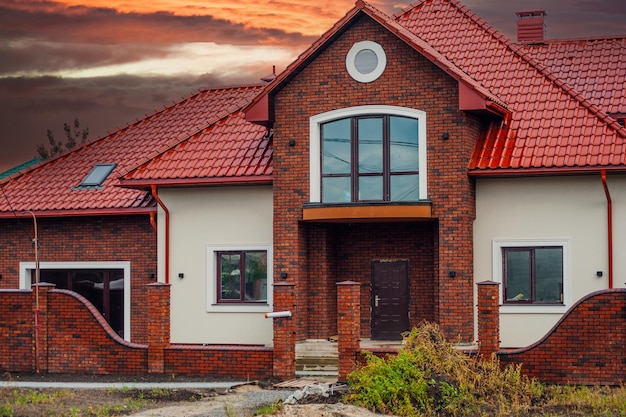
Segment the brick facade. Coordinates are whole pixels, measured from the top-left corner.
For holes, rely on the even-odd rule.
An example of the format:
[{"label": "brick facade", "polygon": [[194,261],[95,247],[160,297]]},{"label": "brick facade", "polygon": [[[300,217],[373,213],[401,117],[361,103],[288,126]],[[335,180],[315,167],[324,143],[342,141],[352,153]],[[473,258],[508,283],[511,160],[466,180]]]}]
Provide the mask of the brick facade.
[{"label": "brick facade", "polygon": [[[131,341],[145,343],[147,339],[147,330],[144,318],[147,314],[147,284],[154,282],[157,270],[156,233],[151,227],[149,216],[147,214],[132,216],[72,217],[38,218],[38,234],[40,246],[40,262],[82,262],[131,261],[131,326],[132,330]],[[0,266],[0,288],[19,288],[19,262],[34,262],[33,235],[33,220],[29,219],[0,219],[0,259],[4,260]]]},{"label": "brick facade", "polygon": [[[368,283],[371,260],[387,257],[400,259],[407,248],[419,246],[415,251],[429,252],[430,263],[427,267],[417,262],[421,277],[411,276],[412,312],[438,322],[449,338],[473,341],[473,272],[472,225],[475,214],[474,185],[467,175],[467,167],[480,127],[479,119],[458,109],[458,89],[457,82],[407,45],[366,16],[362,16],[290,80],[274,97],[275,119],[274,130],[274,246],[276,276],[287,271],[290,282],[296,284],[297,306],[308,314],[297,319],[297,338],[324,337],[335,330],[334,282],[348,279]],[[303,205],[309,201],[309,117],[328,111],[355,106],[372,104],[398,106],[419,109],[427,113],[428,192],[432,205],[433,219],[422,223],[357,224],[338,226],[309,225],[301,222]],[[345,57],[352,45],[364,39],[380,43],[387,55],[387,69],[377,81],[365,84],[354,81],[345,70]],[[369,295],[365,293],[362,300],[362,329],[365,336],[369,330]],[[401,244],[398,249],[390,253],[384,249],[386,239]],[[365,253],[347,253],[354,242],[361,243]],[[346,270],[346,260],[336,253],[343,251],[352,263]],[[408,227],[415,232],[410,236],[405,231]],[[424,299],[423,285],[430,299]],[[332,246],[333,238],[341,244]],[[402,242],[399,238],[400,234],[407,237]],[[449,139],[442,139],[445,132]]]}]

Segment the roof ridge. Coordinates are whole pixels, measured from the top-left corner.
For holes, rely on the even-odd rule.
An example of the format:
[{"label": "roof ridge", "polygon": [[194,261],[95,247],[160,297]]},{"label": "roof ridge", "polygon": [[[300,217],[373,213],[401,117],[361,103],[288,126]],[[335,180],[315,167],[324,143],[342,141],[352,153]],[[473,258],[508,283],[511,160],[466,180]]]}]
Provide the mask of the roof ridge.
[{"label": "roof ridge", "polygon": [[[622,35],[608,35],[587,37],[571,38],[544,39],[541,43],[545,43],[547,44],[554,43],[577,42],[582,42],[580,41],[588,42],[612,40],[626,40],[626,34]],[[526,46],[531,44],[518,44]]]},{"label": "roof ridge", "polygon": [[448,2],[456,8],[500,42],[541,74],[551,82],[556,85],[586,108],[600,120],[612,128],[623,137],[626,138],[626,128],[622,127],[615,119],[609,116],[597,106],[568,84],[558,78],[537,60],[522,50],[523,47],[513,42],[501,33],[488,24],[485,20],[481,18],[458,0],[441,0]]},{"label": "roof ridge", "polygon": [[[204,123],[198,124],[180,133],[176,138],[172,139],[158,147],[152,152],[140,159],[134,166],[120,169],[117,178],[119,180],[159,156],[176,146],[188,140],[197,134],[235,113],[240,111],[244,108],[263,91],[262,84],[246,86],[245,89],[249,89],[254,86],[258,91],[253,97],[245,98],[239,98],[236,102],[224,107],[221,111],[215,113]],[[232,90],[239,87],[230,87],[224,88],[216,87],[203,90],[203,92],[223,90]]]},{"label": "roof ridge", "polygon": [[[456,79],[470,85],[481,94],[495,102],[506,109],[508,109],[508,105],[499,97],[461,68],[431,44],[406,28],[406,27],[394,19],[372,6],[370,9],[364,8],[363,12],[367,14],[380,24],[386,27],[393,32],[397,36],[401,37],[400,31],[404,37],[403,41],[414,45],[420,48],[420,52],[437,65],[437,61],[445,67],[445,71],[451,75]],[[368,10],[376,14],[380,14],[385,20],[384,22],[378,21],[375,16],[368,14]],[[392,30],[389,26],[394,26]]]}]

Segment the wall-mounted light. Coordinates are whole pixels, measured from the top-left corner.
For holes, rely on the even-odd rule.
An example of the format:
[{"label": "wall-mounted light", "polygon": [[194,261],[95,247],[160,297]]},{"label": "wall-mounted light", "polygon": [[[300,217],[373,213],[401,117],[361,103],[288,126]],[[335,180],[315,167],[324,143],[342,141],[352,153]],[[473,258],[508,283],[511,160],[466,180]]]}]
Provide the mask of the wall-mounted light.
[{"label": "wall-mounted light", "polygon": [[596,276],[600,278],[601,277],[603,276],[603,271],[597,271],[596,274]]},{"label": "wall-mounted light", "polygon": [[446,132],[442,134],[442,139],[446,140],[449,139],[449,133]]},{"label": "wall-mounted light", "polygon": [[182,278],[180,279],[184,278],[184,273],[178,273],[178,278]]},{"label": "wall-mounted light", "polygon": [[456,276],[456,272],[454,271],[449,271],[448,275],[450,278],[454,278]]},{"label": "wall-mounted light", "polygon": [[291,141],[290,139],[288,143],[291,147],[295,146],[296,143],[295,140],[291,139]]},{"label": "wall-mounted light", "polygon": [[149,276],[150,279],[153,280],[155,279],[155,275],[154,273],[150,273]]},{"label": "wall-mounted light", "polygon": [[287,279],[288,275],[288,273],[286,272],[281,272],[280,276],[282,280],[283,279]]}]

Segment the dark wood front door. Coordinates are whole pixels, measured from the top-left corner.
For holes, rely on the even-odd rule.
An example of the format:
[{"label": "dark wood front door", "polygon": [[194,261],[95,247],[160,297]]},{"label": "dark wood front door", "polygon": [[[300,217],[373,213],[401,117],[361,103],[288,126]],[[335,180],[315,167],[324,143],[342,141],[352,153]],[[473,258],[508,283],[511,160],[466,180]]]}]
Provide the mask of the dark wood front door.
[{"label": "dark wood front door", "polygon": [[371,301],[372,321],[371,338],[381,340],[398,340],[402,339],[402,333],[409,330],[409,294],[408,271],[408,261],[372,261],[372,290]]}]

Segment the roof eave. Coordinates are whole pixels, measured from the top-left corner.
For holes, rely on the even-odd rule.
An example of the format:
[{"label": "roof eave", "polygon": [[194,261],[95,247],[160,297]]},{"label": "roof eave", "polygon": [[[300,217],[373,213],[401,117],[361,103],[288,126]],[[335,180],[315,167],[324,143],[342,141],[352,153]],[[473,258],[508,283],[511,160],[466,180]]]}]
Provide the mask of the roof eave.
[{"label": "roof eave", "polygon": [[154,179],[124,179],[120,181],[120,186],[125,188],[140,189],[140,190],[149,189],[154,185],[158,187],[182,187],[205,186],[243,185],[271,185],[273,182],[273,175],[260,175],[258,176],[248,176],[209,178],[176,178]]},{"label": "roof eave", "polygon": [[468,176],[476,178],[484,178],[489,177],[493,178],[502,177],[518,177],[537,176],[560,175],[574,175],[597,174],[603,171],[610,173],[626,173],[626,166],[587,166],[585,167],[563,167],[545,168],[510,168],[470,169],[468,172]]},{"label": "roof eave", "polygon": [[[156,206],[150,206],[152,207],[130,208],[116,208],[94,209],[68,209],[46,210],[32,210],[31,212],[35,214],[39,218],[64,217],[106,216],[139,215],[143,215],[157,212],[156,211]],[[22,211],[16,211],[12,212],[0,212],[0,218],[15,218],[30,217],[31,213],[25,213]]]}]

